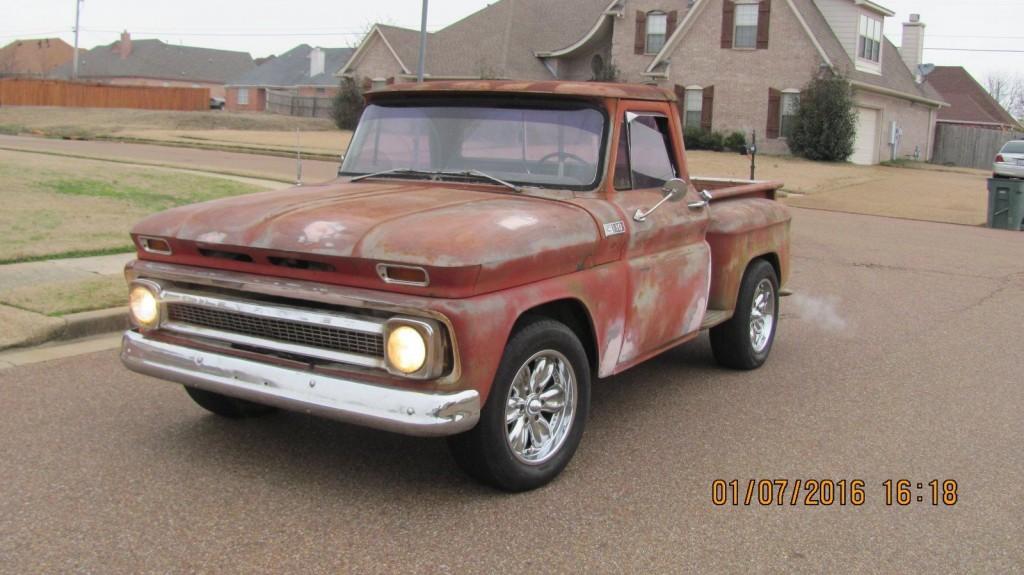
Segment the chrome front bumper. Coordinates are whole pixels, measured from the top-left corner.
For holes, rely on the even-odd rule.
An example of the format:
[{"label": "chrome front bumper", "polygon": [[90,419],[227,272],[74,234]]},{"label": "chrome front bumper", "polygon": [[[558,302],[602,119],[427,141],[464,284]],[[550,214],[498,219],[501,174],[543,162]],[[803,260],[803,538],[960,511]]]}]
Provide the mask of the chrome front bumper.
[{"label": "chrome front bumper", "polygon": [[284,368],[236,357],[209,352],[150,339],[133,330],[125,333],[122,342],[121,359],[125,366],[136,372],[233,397],[373,428],[416,436],[448,436],[471,429],[479,420],[480,396],[475,390],[467,390],[450,393],[428,393],[381,386]]}]

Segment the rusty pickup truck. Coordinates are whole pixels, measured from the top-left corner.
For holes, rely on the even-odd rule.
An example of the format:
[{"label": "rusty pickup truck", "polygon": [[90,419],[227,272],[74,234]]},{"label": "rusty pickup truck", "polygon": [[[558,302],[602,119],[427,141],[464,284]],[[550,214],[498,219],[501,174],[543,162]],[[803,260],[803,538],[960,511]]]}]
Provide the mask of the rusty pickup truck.
[{"label": "rusty pickup truck", "polygon": [[236,419],[286,409],[415,436],[447,436],[453,458],[471,476],[505,490],[521,491],[547,484],[567,466],[583,436],[593,381],[618,374],[709,329],[714,358],[725,367],[747,370],[764,364],[778,327],[780,289],[789,275],[789,213],[775,198],[780,183],[690,177],[683,144],[681,122],[674,94],[655,87],[600,83],[473,81],[388,86],[372,92],[335,181],[184,206],[151,216],[132,229],[138,257],[126,267],[133,328],[124,334],[121,358],[130,370],[182,384],[195,403],[216,414]]}]

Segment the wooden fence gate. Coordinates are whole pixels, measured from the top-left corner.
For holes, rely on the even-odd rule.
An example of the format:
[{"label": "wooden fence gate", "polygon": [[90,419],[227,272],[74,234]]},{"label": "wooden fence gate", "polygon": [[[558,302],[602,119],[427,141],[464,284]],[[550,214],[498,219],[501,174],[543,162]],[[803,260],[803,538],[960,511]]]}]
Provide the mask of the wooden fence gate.
[{"label": "wooden fence gate", "polygon": [[300,96],[284,91],[276,91],[268,90],[267,95],[266,110],[271,113],[303,117],[330,118],[333,98],[329,96]]},{"label": "wooden fence gate", "polygon": [[1024,132],[1008,131],[938,123],[936,128],[935,147],[932,163],[982,169],[991,169],[996,155],[1006,142],[1015,139],[1024,139]]}]

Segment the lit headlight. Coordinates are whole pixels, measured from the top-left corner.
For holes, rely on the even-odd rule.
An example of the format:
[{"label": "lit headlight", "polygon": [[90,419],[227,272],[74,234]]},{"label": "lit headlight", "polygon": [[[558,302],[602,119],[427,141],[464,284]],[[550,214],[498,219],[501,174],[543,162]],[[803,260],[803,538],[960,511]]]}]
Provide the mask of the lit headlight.
[{"label": "lit headlight", "polygon": [[387,350],[387,359],[389,364],[398,371],[405,374],[411,374],[420,370],[426,362],[427,356],[427,343],[423,335],[416,329],[405,324],[390,331],[386,344]]},{"label": "lit headlight", "polygon": [[159,320],[159,303],[156,295],[149,287],[141,285],[135,285],[130,289],[129,305],[129,309],[132,319],[139,325],[143,327],[155,327]]}]

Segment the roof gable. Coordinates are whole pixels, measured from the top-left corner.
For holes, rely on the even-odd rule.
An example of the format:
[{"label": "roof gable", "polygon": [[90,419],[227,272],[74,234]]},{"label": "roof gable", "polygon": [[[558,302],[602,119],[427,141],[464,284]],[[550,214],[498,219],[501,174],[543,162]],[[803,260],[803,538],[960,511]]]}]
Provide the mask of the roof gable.
[{"label": "roof gable", "polygon": [[301,44],[279,56],[267,61],[244,74],[232,83],[232,85],[281,87],[319,85],[333,85],[337,83],[334,73],[341,69],[355,50],[351,48],[319,48],[324,52],[325,58],[324,73],[310,77],[310,55],[315,49],[306,44]]},{"label": "roof gable", "polygon": [[983,124],[991,124],[1016,128],[1021,126],[962,66],[937,66],[927,77],[927,82],[950,106],[939,111],[938,119],[944,121]]}]

